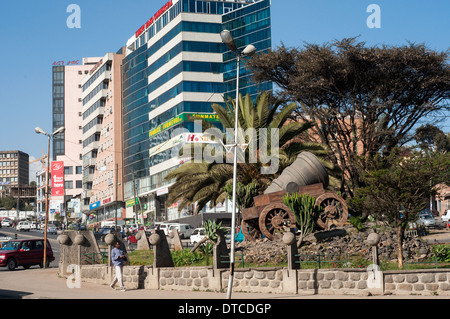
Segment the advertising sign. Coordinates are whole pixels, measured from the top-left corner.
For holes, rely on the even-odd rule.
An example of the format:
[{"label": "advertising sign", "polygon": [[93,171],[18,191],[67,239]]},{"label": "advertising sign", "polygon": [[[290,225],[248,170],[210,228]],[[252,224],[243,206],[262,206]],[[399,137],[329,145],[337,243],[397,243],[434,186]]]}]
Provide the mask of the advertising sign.
[{"label": "advertising sign", "polygon": [[52,180],[51,184],[52,190],[51,195],[54,196],[64,196],[64,162],[60,161],[56,162],[52,162],[51,165],[51,176]]},{"label": "advertising sign", "polygon": [[139,205],[139,201],[138,198],[134,198],[136,199],[131,199],[126,201],[126,206],[127,208],[130,207],[137,205]]},{"label": "advertising sign", "polygon": [[188,121],[203,120],[210,122],[220,122],[218,115],[211,113],[183,113],[178,116],[164,123],[159,125],[155,128],[149,132],[149,138],[150,138],[184,121]]}]

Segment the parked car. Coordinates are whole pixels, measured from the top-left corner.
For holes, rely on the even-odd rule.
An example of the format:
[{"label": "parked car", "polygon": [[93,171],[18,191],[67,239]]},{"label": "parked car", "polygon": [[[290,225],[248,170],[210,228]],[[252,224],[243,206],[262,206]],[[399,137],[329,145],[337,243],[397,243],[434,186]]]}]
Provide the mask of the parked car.
[{"label": "parked car", "polygon": [[10,219],[4,218],[1,222],[2,227],[11,227],[12,225],[12,221]]},{"label": "parked car", "polygon": [[191,244],[195,244],[194,245],[201,241],[202,239],[206,237],[206,233],[205,228],[195,228],[192,233],[190,237],[190,240]]},{"label": "parked car", "polygon": [[16,227],[16,230],[19,231],[30,231],[32,229],[32,225],[31,222],[25,221],[21,221],[21,223],[20,221]]},{"label": "parked car", "polygon": [[[44,243],[44,239],[27,239],[25,240],[12,240],[3,245],[2,249],[0,251],[0,267],[6,267],[10,270],[15,270],[19,266],[23,266],[26,270],[33,265],[38,265],[43,269]],[[49,241],[47,239],[46,260],[46,266],[48,267],[51,262],[55,260],[51,246]]]},{"label": "parked car", "polygon": [[194,229],[191,225],[187,224],[172,224],[169,228],[168,233],[169,233],[174,230],[177,230],[181,239],[191,238],[190,237],[192,233],[193,233]]},{"label": "parked car", "polygon": [[172,224],[166,223],[162,223],[157,225],[158,229],[163,230],[165,235],[167,236],[169,233],[169,229]]},{"label": "parked car", "polygon": [[[57,227],[53,224],[47,224],[47,233],[52,234],[57,234]],[[45,225],[42,229],[42,233],[44,233],[44,231]]]},{"label": "parked car", "polygon": [[107,227],[103,227],[94,232],[94,236],[97,240],[104,241],[105,236],[109,234],[111,231],[115,231],[116,230],[120,232],[123,238],[124,236],[123,231],[121,227],[117,225],[117,229],[115,226],[109,226]]},{"label": "parked car", "polygon": [[87,225],[79,224],[71,224],[68,228],[70,229],[68,230],[82,231],[87,229],[86,226]]},{"label": "parked car", "polygon": [[447,210],[446,214],[445,214],[441,216],[441,220],[444,222],[446,222],[450,221],[450,210]]},{"label": "parked car", "polygon": [[432,214],[428,214],[419,214],[419,219],[418,217],[417,223],[418,225],[422,225],[426,227],[428,227],[435,226],[436,224],[435,220]]}]

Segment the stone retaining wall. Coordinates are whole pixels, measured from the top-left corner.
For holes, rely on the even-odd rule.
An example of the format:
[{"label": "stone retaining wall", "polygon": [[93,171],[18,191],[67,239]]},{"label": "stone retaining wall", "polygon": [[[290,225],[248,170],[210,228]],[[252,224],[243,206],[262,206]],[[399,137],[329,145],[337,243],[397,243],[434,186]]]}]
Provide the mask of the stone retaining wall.
[{"label": "stone retaining wall", "polygon": [[[247,269],[235,269],[233,284],[233,292],[252,292],[307,295],[377,295],[387,294],[402,295],[450,295],[450,270],[411,270],[378,272],[379,285],[374,287],[371,272],[364,269],[337,269],[303,270],[289,270],[285,268],[265,268]],[[210,267],[156,268],[150,266],[124,266],[124,283],[128,289],[157,289],[184,291],[210,291],[223,292],[227,289],[229,277],[228,269],[217,270]],[[82,281],[103,284],[110,284],[112,277],[111,268],[105,265],[96,265],[88,266],[82,265],[81,270]]]},{"label": "stone retaining wall", "polygon": [[385,293],[390,293],[400,295],[408,295],[412,294],[419,295],[432,295],[436,294],[441,295],[450,295],[450,271],[438,270],[430,270],[426,272],[417,270],[411,270],[406,273],[404,272],[396,272],[392,271],[385,274]]}]

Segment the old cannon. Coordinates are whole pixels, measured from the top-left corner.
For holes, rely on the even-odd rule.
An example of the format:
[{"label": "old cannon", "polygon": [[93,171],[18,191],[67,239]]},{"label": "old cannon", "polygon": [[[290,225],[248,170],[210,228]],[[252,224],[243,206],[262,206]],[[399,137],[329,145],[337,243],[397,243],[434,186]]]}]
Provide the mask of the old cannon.
[{"label": "old cannon", "polygon": [[315,205],[322,206],[322,212],[318,218],[317,225],[322,229],[327,230],[337,227],[343,226],[347,220],[348,214],[348,209],[345,201],[335,193],[325,191],[329,184],[329,177],[324,167],[314,154],[307,152],[302,152],[298,156],[294,163],[283,171],[281,175],[270,184],[263,195],[254,197],[254,207],[242,209],[242,221],[241,226],[242,232],[247,240],[254,241],[263,235],[272,241],[277,234],[283,233],[296,226],[295,217],[292,211],[283,203],[282,198],[285,194],[296,192],[300,194],[308,194],[316,198]]}]

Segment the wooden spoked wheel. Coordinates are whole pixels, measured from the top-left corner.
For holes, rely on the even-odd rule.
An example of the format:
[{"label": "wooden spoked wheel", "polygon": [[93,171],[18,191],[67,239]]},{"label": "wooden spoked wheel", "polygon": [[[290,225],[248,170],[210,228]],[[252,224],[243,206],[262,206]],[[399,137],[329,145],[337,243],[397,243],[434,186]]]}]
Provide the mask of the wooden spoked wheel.
[{"label": "wooden spoked wheel", "polygon": [[241,225],[241,229],[245,239],[249,241],[255,241],[258,239],[262,238],[262,236],[261,232],[259,228],[258,219],[252,219],[250,220],[242,220]]},{"label": "wooden spoked wheel", "polygon": [[266,206],[261,212],[259,219],[259,228],[262,234],[270,240],[274,240],[277,234],[282,234],[290,230],[290,228],[295,228],[296,223],[294,214],[290,210],[285,204],[281,203],[275,203]]},{"label": "wooden spoked wheel", "polygon": [[348,218],[348,210],[346,202],[341,197],[334,193],[326,193],[319,196],[316,200],[315,206],[321,206],[323,210],[319,217],[316,224],[324,230],[329,230],[333,228],[340,227],[344,225]]}]

